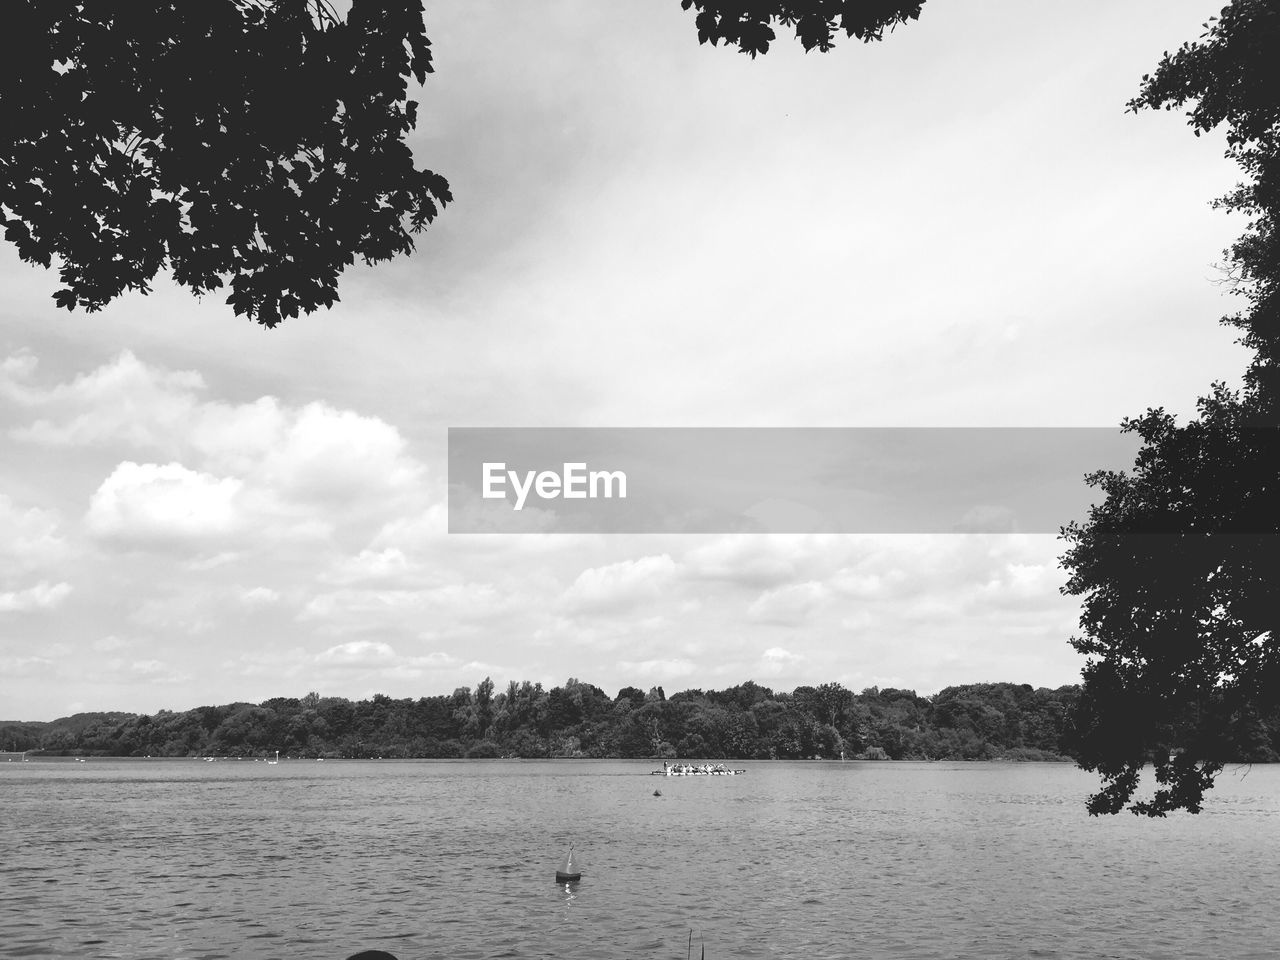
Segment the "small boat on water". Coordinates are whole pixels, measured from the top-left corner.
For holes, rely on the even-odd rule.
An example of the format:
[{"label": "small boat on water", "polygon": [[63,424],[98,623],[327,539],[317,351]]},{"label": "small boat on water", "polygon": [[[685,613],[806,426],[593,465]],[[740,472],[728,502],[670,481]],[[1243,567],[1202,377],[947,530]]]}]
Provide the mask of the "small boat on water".
[{"label": "small boat on water", "polygon": [[727,768],[723,763],[697,765],[676,763],[671,765],[664,761],[663,769],[651,771],[651,775],[668,776],[731,776],[745,774],[746,769],[739,769]]},{"label": "small boat on water", "polygon": [[556,873],[556,883],[561,884],[578,882],[581,878],[581,870],[574,857],[573,845],[571,844],[569,850]]}]

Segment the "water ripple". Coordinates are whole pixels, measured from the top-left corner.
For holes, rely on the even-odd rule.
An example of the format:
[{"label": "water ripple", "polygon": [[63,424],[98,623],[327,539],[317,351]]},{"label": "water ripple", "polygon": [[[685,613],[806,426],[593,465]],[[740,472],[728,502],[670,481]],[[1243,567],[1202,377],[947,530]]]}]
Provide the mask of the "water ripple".
[{"label": "water ripple", "polygon": [[[1280,769],[1260,766],[1222,781],[1204,815],[1157,821],[1085,817],[1081,799],[1095,787],[1086,774],[1058,764],[755,764],[747,777],[667,780],[658,801],[645,764],[600,762],[255,764],[99,761],[91,765],[25,764],[0,775],[0,938],[6,956],[205,960],[345,957],[362,949],[383,948],[402,958],[682,958],[706,948],[706,957],[898,960],[1113,957],[1271,957],[1275,951],[1264,918],[1280,896],[1273,844],[1280,808]],[[585,868],[581,884],[555,885],[550,875],[571,840]]]}]

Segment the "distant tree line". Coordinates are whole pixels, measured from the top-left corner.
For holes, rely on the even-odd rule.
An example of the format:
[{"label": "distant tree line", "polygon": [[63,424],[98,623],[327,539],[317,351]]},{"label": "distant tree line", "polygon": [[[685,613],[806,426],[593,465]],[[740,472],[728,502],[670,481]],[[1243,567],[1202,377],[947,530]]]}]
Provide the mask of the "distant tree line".
[{"label": "distant tree line", "polygon": [[[777,692],[751,681],[721,691],[692,689],[666,696],[662,688],[623,687],[613,698],[594,685],[574,679],[548,690],[533,682],[512,682],[501,692],[488,677],[472,689],[460,687],[449,695],[397,700],[380,694],[362,702],[317,694],[141,715],[121,713],[89,713],[45,723],[0,723],[0,748],[86,756],[249,757],[280,754],[300,758],[625,758],[782,759],[834,758],[979,760],[984,759],[1062,760],[1071,758],[1070,714],[1080,692],[1077,686],[1035,689],[1026,684],[992,683],[948,687],[930,698],[902,689],[870,687],[857,694],[834,682]],[[1257,760],[1276,759],[1280,741],[1279,717],[1258,741]]]}]

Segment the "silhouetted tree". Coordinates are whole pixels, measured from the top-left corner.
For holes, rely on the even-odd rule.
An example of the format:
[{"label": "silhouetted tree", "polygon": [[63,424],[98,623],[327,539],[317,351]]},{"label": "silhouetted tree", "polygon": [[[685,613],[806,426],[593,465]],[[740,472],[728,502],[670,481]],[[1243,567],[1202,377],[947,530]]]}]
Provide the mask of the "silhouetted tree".
[{"label": "silhouetted tree", "polygon": [[[1226,125],[1228,157],[1239,163],[1247,180],[1216,204],[1251,218],[1245,235],[1226,252],[1229,277],[1248,308],[1225,319],[1255,353],[1241,394],[1218,384],[1200,401],[1198,418],[1182,426],[1160,408],[1123,423],[1144,442],[1132,472],[1098,472],[1088,479],[1106,495],[1084,523],[1065,527],[1067,592],[1082,597],[1081,634],[1072,644],[1088,657],[1082,693],[1070,725],[1071,745],[1082,766],[1102,775],[1103,788],[1087,802],[1090,813],[1115,813],[1123,809],[1156,817],[1180,808],[1196,813],[1224,762],[1258,751],[1258,717],[1273,715],[1280,696],[1280,586],[1273,573],[1280,568],[1279,458],[1277,452],[1280,328],[1280,7],[1266,0],[1234,0],[1207,28],[1201,39],[1165,56],[1130,105],[1131,110],[1193,106],[1187,115],[1196,135]],[[1141,766],[1153,761],[1158,786],[1150,800],[1134,801]]]},{"label": "silhouetted tree", "polygon": [[404,140],[416,123],[416,103],[407,99],[408,78],[422,82],[432,67],[420,0],[355,0],[342,20],[325,0],[137,0],[126,4],[79,0],[18,0],[5,8],[6,52],[0,60],[0,127],[6,134],[0,157],[0,217],[22,260],[48,267],[58,257],[63,288],[54,295],[59,306],[97,310],[128,289],[146,292],[158,271],[168,266],[177,282],[200,294],[230,285],[228,304],[266,326],[336,301],[338,275],[357,258],[375,263],[412,250],[412,237],[452,198],[445,178],[417,168]]},{"label": "silhouetted tree", "polygon": [[[336,302],[338,276],[358,258],[371,265],[411,251],[413,239],[452,198],[446,178],[416,166],[405,140],[417,122],[417,103],[408,99],[408,79],[423,83],[432,66],[421,0],[354,0],[344,18],[325,0],[138,0],[126,4],[79,0],[16,0],[5,9],[6,53],[0,60],[0,126],[7,138],[0,154],[0,224],[23,260],[49,268],[57,258],[62,288],[53,295],[58,306],[95,311],[128,290],[147,292],[159,270],[169,268],[175,281],[199,295],[230,286],[227,304],[267,327]],[[922,4],[886,0],[682,0],[683,9],[695,8],[699,41],[735,45],[752,56],[767,51],[776,24],[792,30],[806,49],[829,50],[838,32],[867,42],[918,16]]]},{"label": "silhouetted tree", "polygon": [[882,39],[885,31],[918,18],[924,1],[903,3],[898,0],[737,0],[680,0],[683,10],[695,9],[699,42],[715,45],[722,40],[753,57],[767,52],[770,44],[776,37],[773,24],[792,30],[806,51],[816,49],[826,53],[834,44],[834,38],[840,33],[868,42]]}]

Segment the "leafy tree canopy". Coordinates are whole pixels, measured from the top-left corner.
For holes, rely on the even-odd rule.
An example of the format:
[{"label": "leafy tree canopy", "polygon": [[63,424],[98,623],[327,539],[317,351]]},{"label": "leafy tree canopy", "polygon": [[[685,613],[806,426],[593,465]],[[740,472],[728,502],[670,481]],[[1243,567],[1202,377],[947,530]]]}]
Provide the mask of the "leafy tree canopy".
[{"label": "leafy tree canopy", "polygon": [[1280,345],[1280,238],[1277,228],[1280,197],[1280,7],[1268,0],[1235,0],[1207,24],[1204,36],[1164,55],[1155,73],[1144,77],[1140,94],[1129,103],[1130,110],[1191,107],[1186,114],[1196,136],[1224,126],[1228,145],[1226,155],[1240,166],[1247,180],[1214,204],[1221,209],[1243,213],[1250,218],[1246,234],[1224,253],[1235,292],[1247,300],[1248,309],[1224,318],[1224,322],[1243,330],[1241,342],[1256,354],[1248,375],[1249,401],[1260,421],[1274,426],[1280,383],[1276,380],[1277,350]]},{"label": "leafy tree canopy", "polygon": [[[1246,753],[1260,735],[1260,716],[1272,713],[1280,699],[1280,641],[1275,628],[1280,609],[1280,519],[1274,503],[1280,486],[1277,429],[1280,251],[1275,221],[1280,210],[1280,8],[1266,0],[1237,0],[1207,25],[1202,38],[1165,55],[1129,108],[1184,108],[1196,135],[1225,126],[1228,156],[1239,164],[1247,180],[1216,205],[1251,217],[1245,235],[1225,253],[1235,292],[1246,299],[1247,309],[1225,318],[1255,353],[1241,393],[1219,384],[1199,404],[1199,417],[1182,426],[1160,408],[1123,423],[1144,442],[1132,472],[1096,472],[1088,481],[1106,495],[1084,525],[1072,524],[1062,532],[1069,545],[1063,561],[1071,576],[1063,592],[1084,597],[1076,649],[1088,657],[1071,743],[1083,766],[1101,773],[1103,789],[1088,801],[1092,814],[1125,810],[1156,817],[1180,809],[1196,812],[1225,762]],[[1134,801],[1140,770],[1147,760],[1154,762],[1157,788],[1149,800]]]},{"label": "leafy tree canopy", "polygon": [[268,326],[336,301],[337,277],[358,257],[371,264],[411,250],[412,239],[451,198],[446,179],[416,166],[404,139],[416,123],[416,103],[407,99],[408,78],[422,82],[432,67],[420,0],[355,0],[343,20],[322,0],[20,0],[6,9],[6,55],[0,59],[0,127],[7,135],[0,157],[0,219],[23,260],[47,267],[58,257],[63,288],[54,295],[59,306],[97,310],[128,289],[146,292],[157,271],[168,265],[176,281],[199,295],[229,284],[232,309]]},{"label": "leafy tree canopy", "polygon": [[[127,290],[146,292],[161,268],[198,295],[228,286],[232,309],[267,326],[336,302],[338,276],[358,258],[371,264],[411,251],[413,239],[452,198],[446,178],[416,166],[404,138],[415,128],[417,104],[406,96],[409,77],[421,84],[432,69],[421,0],[355,0],[343,18],[324,0],[20,0],[7,11],[7,51],[0,63],[0,126],[9,137],[0,154],[0,224],[23,260],[49,268],[57,257],[62,288],[53,295],[59,307],[98,310]],[[734,45],[755,57],[776,37],[771,23],[793,30],[805,49],[829,50],[838,31],[868,42],[919,14],[921,4],[885,0],[681,0],[685,10],[695,6],[699,41]]]},{"label": "leafy tree canopy", "polygon": [[[94,713],[43,723],[0,723],[0,743],[9,749],[110,756],[270,756],[276,750],[290,757],[597,757],[774,758],[961,759],[1062,760],[1062,721],[1079,688],[1050,690],[999,682],[947,688],[930,700],[906,690],[867,691],[857,696],[834,682],[778,694],[750,682],[724,691],[684,690],[665,698],[647,697],[635,687],[624,687],[614,699],[592,684],[572,680],[548,690],[524,680],[488,697],[488,677],[472,692],[464,686],[447,695],[397,700],[380,693],[356,703],[339,697],[274,697],[260,704],[238,703],[147,715]],[[1274,760],[1273,742],[1280,738],[1280,718],[1270,718],[1269,737],[1249,756]]]},{"label": "leafy tree canopy", "polygon": [[885,31],[919,17],[924,0],[905,2],[901,0],[680,0],[683,10],[695,9],[699,42],[716,45],[722,40],[754,58],[758,54],[767,53],[770,44],[776,37],[773,24],[792,30],[806,51],[816,49],[827,53],[834,45],[834,38],[839,32],[867,43],[883,39]]}]

